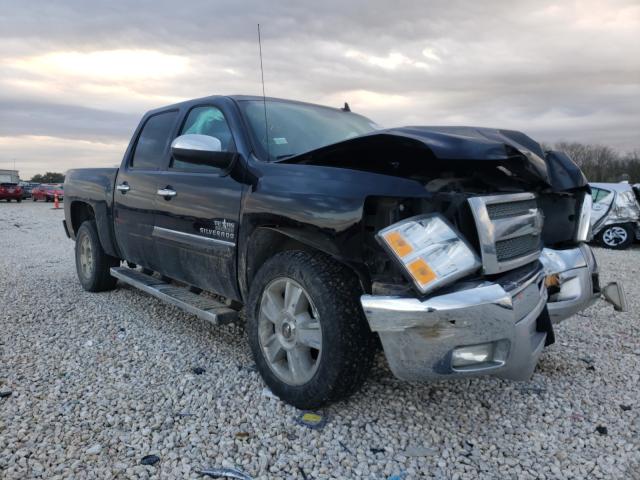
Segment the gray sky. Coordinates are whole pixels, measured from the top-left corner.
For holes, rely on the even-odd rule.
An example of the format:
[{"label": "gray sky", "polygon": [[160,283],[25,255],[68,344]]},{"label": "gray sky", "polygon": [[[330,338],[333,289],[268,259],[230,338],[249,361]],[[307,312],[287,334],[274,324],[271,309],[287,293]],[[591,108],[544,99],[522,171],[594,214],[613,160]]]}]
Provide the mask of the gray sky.
[{"label": "gray sky", "polygon": [[339,106],[348,100],[353,110],[365,114],[384,126],[413,125],[472,125],[518,129],[545,143],[563,140],[608,144],[622,151],[640,149],[640,0],[576,1],[378,1],[201,1],[173,2],[112,0],[108,2],[0,0],[0,168],[12,168],[14,158],[23,179],[37,173],[86,166],[111,166],[119,163],[129,137],[144,111],[176,101],[214,94],[261,94],[256,24],[261,23],[267,95]]}]

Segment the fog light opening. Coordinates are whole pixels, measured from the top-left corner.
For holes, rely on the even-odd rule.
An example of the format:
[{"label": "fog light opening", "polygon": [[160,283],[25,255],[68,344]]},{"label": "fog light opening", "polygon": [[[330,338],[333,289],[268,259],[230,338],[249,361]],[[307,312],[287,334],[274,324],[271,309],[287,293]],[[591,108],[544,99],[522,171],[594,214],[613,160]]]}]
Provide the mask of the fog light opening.
[{"label": "fog light opening", "polygon": [[458,348],[453,351],[452,358],[452,366],[455,368],[463,367],[491,362],[493,358],[494,344],[492,343],[486,343],[488,344],[483,344]]},{"label": "fog light opening", "polygon": [[503,365],[507,356],[509,348],[509,342],[505,340],[495,342],[491,342],[475,345],[460,347],[453,350],[451,361],[452,368],[457,369],[464,369],[472,367],[480,367],[493,368]]}]

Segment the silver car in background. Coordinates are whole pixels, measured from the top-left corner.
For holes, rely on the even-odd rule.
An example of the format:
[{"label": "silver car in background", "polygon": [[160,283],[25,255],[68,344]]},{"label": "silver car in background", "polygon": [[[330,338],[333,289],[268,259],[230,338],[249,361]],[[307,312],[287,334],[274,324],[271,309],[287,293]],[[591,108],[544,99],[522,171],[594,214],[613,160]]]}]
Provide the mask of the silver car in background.
[{"label": "silver car in background", "polygon": [[593,201],[592,207],[591,224],[593,238],[606,248],[617,249],[624,249],[629,247],[636,239],[640,239],[640,206],[638,202],[636,190],[628,183],[623,182],[619,183],[590,183]]}]

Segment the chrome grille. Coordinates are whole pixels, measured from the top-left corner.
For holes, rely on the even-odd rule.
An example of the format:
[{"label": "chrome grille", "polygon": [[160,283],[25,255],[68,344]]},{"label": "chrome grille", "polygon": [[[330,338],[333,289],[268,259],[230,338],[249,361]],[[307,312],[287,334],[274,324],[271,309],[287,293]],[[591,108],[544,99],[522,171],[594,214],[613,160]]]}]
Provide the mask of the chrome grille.
[{"label": "chrome grille", "polygon": [[528,199],[530,200],[517,201],[508,203],[488,204],[487,209],[490,219],[494,220],[496,219],[512,217],[528,213],[530,209],[534,209],[537,208],[537,204],[536,199]]},{"label": "chrome grille", "polygon": [[496,253],[498,261],[500,262],[520,257],[534,251],[538,251],[540,247],[540,238],[536,235],[528,235],[499,241],[496,242]]},{"label": "chrome grille", "polygon": [[531,262],[539,257],[541,250],[541,235],[543,219],[542,214],[538,208],[535,195],[531,193],[520,193],[469,198],[469,203],[475,220],[478,233],[484,273],[493,274],[510,270]]}]

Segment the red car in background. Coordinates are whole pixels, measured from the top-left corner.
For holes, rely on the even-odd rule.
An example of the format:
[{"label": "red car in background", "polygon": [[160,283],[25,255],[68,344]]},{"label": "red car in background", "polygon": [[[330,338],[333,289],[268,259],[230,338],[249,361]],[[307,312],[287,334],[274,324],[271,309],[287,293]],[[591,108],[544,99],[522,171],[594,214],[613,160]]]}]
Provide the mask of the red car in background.
[{"label": "red car in background", "polygon": [[63,201],[64,194],[63,185],[59,184],[42,184],[33,188],[31,192],[33,201],[42,200],[49,202],[53,201],[56,194],[57,194],[59,201]]},{"label": "red car in background", "polygon": [[22,201],[22,196],[23,192],[21,187],[16,183],[0,183],[0,200],[5,200],[8,202],[15,199],[18,203]]}]

